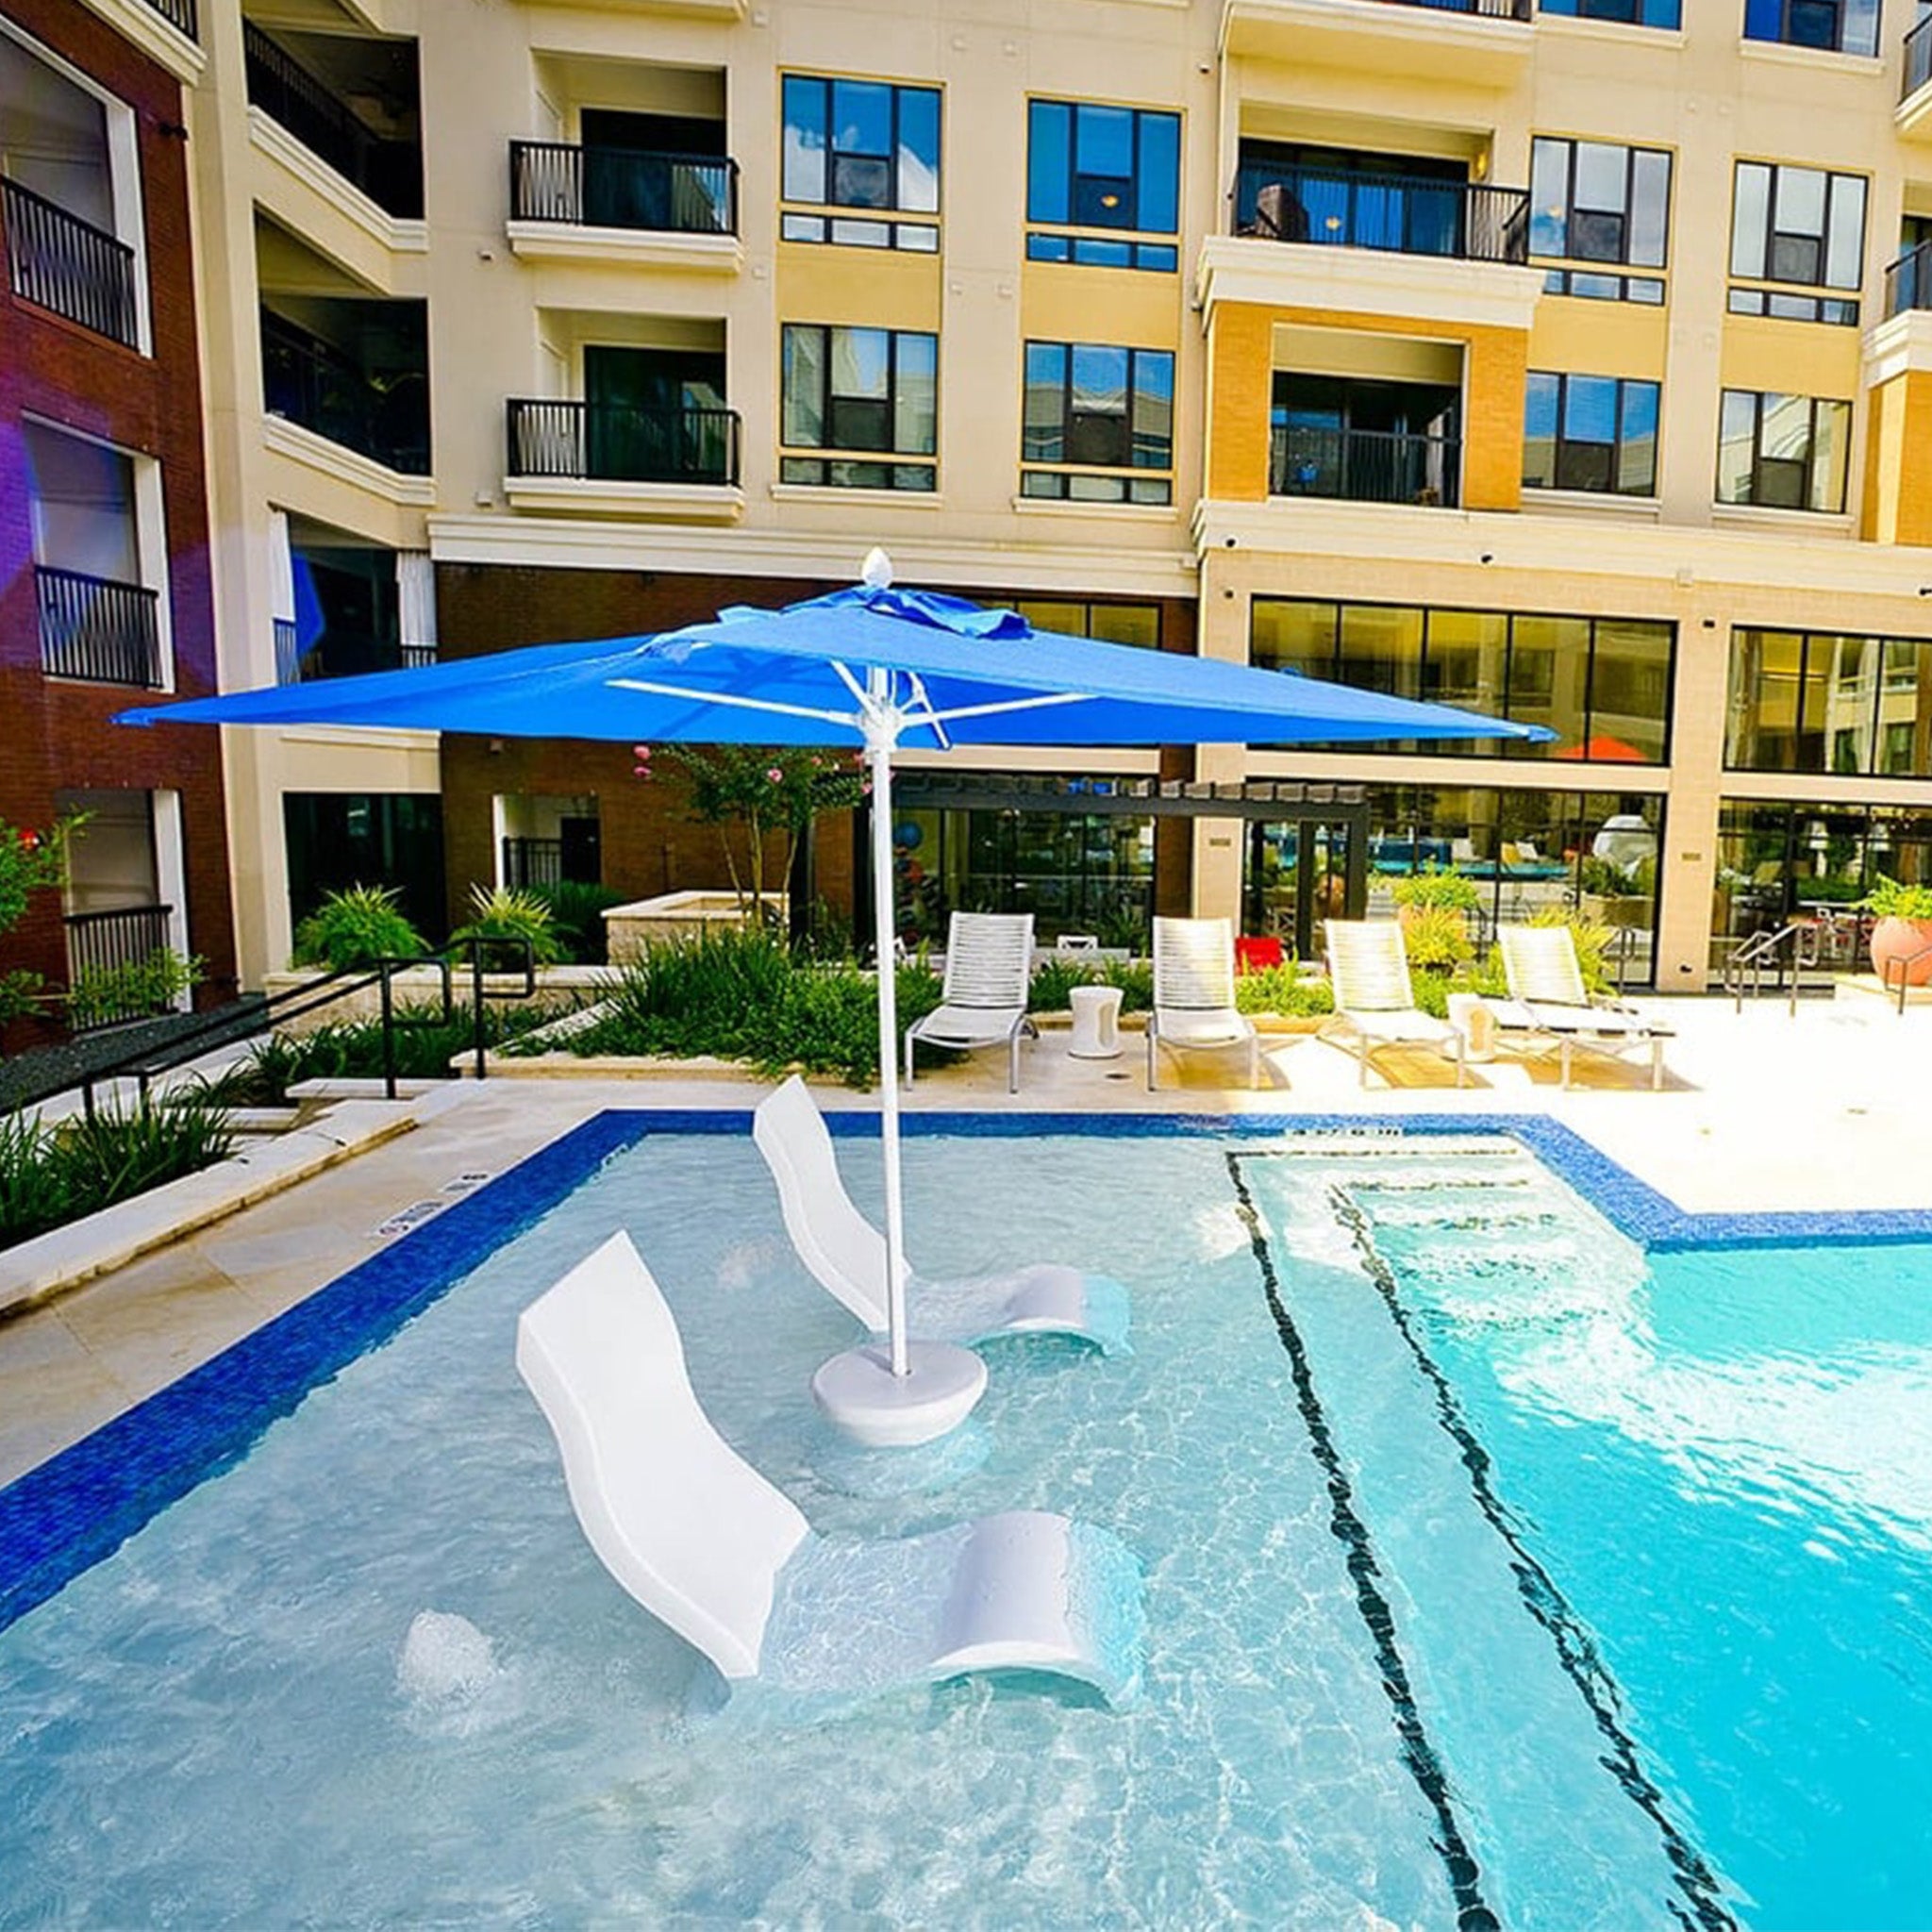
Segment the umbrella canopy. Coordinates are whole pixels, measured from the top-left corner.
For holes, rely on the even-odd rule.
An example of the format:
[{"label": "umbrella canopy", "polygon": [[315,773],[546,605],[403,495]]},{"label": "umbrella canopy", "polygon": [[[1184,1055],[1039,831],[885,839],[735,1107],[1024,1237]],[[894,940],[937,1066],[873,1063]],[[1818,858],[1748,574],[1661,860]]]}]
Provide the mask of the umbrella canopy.
[{"label": "umbrella canopy", "polygon": [[1646,754],[1615,736],[1600,735],[1592,737],[1574,746],[1561,748],[1551,755],[1557,759],[1601,762],[1646,762]]},{"label": "umbrella canopy", "polygon": [[[140,708],[122,714],[122,723],[311,724],[599,740],[862,747],[873,769],[874,894],[879,960],[891,960],[891,755],[895,748],[1322,742],[1481,738],[1548,741],[1548,729],[1241,665],[1037,631],[1014,612],[891,586],[890,561],[874,550],[860,585],[774,611],[742,608],[663,635],[525,648],[418,668]],[[908,1374],[899,1158],[896,1003],[891,971],[878,974],[891,1373]]]}]

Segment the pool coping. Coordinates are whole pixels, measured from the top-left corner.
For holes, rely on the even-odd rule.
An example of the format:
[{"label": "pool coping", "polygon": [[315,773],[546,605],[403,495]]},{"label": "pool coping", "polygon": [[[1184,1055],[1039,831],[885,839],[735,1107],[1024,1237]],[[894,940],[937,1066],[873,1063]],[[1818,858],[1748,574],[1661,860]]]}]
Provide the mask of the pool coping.
[{"label": "pool coping", "polygon": [[[611,1157],[655,1135],[749,1137],[749,1109],[607,1108],[172,1383],[0,1490],[0,1629],[4,1629],[113,1551],[174,1501],[242,1459],[272,1423],[295,1409],[308,1393],[392,1334],[591,1176]],[[1569,1127],[1541,1115],[1322,1113],[1115,1115],[936,1111],[905,1118],[907,1138],[1069,1136],[1121,1139],[1178,1138],[1219,1141],[1509,1137],[1528,1148],[1628,1238],[1657,1253],[1705,1247],[1790,1247],[1845,1241],[1875,1245],[1932,1239],[1932,1210],[1904,1209],[1708,1213],[1685,1211]],[[831,1112],[825,1122],[836,1139],[877,1138],[876,1114]]]}]

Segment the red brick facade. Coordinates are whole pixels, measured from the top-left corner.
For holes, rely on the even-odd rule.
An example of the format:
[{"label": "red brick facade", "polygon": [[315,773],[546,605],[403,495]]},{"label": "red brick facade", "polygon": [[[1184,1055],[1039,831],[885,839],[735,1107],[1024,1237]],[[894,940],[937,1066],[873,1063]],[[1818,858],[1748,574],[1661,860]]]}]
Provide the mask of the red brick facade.
[{"label": "red brick facade", "polygon": [[[604,882],[630,898],[716,886],[725,878],[715,828],[688,820],[676,783],[638,781],[629,745],[546,740],[490,739],[446,734],[441,741],[445,847],[452,914],[456,915],[473,881],[495,877],[491,802],[494,794],[598,795]],[[443,565],[438,571],[439,627],[444,658],[476,656],[527,644],[645,633],[707,619],[732,603],[775,607],[838,588],[830,582],[760,577]],[[852,815],[840,812],[820,822],[815,866],[815,893],[841,914],[852,907],[854,845]],[[1161,821],[1157,827],[1157,911],[1186,910],[1191,849],[1184,823]],[[1162,605],[1162,647],[1193,650],[1193,606],[1175,599]],[[1163,759],[1163,775],[1189,775],[1191,754],[1170,753]]]},{"label": "red brick facade", "polygon": [[[207,491],[182,97],[176,80],[74,0],[0,0],[0,13],[133,110],[137,127],[152,356],[144,356],[16,298],[0,271],[0,819],[42,827],[53,816],[55,791],[71,789],[170,790],[181,795],[191,948],[208,962],[207,998],[233,991],[235,965],[219,742],[212,728],[130,730],[108,721],[142,695],[127,688],[50,680],[42,674],[25,459],[19,426],[25,415],[86,433],[159,462],[169,564],[168,593],[175,691],[184,696],[212,692],[216,679]],[[46,894],[4,942],[0,966],[25,966],[62,984],[66,971],[59,907]]]}]

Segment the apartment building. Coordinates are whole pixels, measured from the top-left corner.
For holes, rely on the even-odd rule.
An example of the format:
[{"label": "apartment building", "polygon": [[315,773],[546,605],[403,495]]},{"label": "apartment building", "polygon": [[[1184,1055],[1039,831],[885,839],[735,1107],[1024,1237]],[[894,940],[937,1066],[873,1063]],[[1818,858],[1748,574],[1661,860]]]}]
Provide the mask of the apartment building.
[{"label": "apartment building", "polygon": [[[109,975],[165,948],[204,960],[210,998],[236,985],[220,749],[206,733],[130,733],[110,724],[112,713],[157,692],[205,694],[216,689],[201,398],[181,90],[192,49],[173,26],[124,35],[113,19],[58,0],[9,0],[0,11],[0,819],[28,829],[85,816],[72,845],[65,899],[40,894],[9,939],[0,969],[38,973],[51,991],[88,986],[92,1019],[121,1018]],[[179,67],[157,56],[151,42],[179,42]]]},{"label": "apartment building", "polygon": [[[1479,882],[1499,918],[1581,892],[1631,933],[1634,977],[1690,989],[1738,937],[1889,873],[1932,876],[1932,519],[1931,301],[1932,30],[1892,0],[1033,0],[1025,8],[758,0],[248,0],[202,8],[191,100],[224,683],[231,687],[667,625],[847,581],[874,542],[913,581],[1019,605],[1044,625],[1330,676],[1550,724],[1548,748],[1232,749],[966,759],[907,785],[901,843],[908,926],[962,905],[1032,908],[1043,929],[1128,933],[1155,908],[1230,913],[1311,947],[1322,910],[1409,867],[1450,864]],[[633,894],[716,882],[706,841],[632,776],[627,748],[318,732],[231,735],[226,756],[245,970],[280,964],[291,917],[328,884],[381,872],[428,914],[480,880],[592,875]],[[1121,802],[1156,776],[1233,787],[1240,817],[1158,820]]]}]

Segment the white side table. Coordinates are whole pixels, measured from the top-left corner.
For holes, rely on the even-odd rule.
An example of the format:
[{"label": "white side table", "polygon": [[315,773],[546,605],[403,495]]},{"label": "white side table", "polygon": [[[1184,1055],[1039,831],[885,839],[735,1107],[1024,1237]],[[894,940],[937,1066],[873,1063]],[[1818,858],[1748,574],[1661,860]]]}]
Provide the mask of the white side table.
[{"label": "white side table", "polygon": [[1487,1063],[1494,1060],[1496,1049],[1496,1016],[1494,1010],[1481,995],[1453,992],[1447,997],[1449,1022],[1464,1036],[1466,1061],[1473,1063]]},{"label": "white side table", "polygon": [[1123,994],[1120,988],[1101,986],[1080,986],[1071,989],[1072,1035],[1068,1050],[1071,1057],[1086,1059],[1108,1059],[1121,1058],[1122,1050],[1118,1024]]}]

